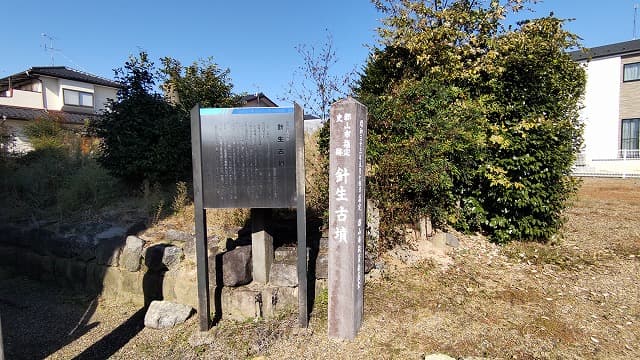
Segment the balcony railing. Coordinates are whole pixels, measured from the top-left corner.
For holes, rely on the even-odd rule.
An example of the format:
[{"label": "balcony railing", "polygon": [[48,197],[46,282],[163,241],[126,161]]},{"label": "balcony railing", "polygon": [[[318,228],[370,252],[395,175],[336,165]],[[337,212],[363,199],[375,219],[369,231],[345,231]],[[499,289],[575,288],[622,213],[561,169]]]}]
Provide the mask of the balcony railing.
[{"label": "balcony railing", "polygon": [[623,149],[618,151],[618,158],[621,159],[640,159],[640,150],[638,149],[629,150],[627,149]]}]

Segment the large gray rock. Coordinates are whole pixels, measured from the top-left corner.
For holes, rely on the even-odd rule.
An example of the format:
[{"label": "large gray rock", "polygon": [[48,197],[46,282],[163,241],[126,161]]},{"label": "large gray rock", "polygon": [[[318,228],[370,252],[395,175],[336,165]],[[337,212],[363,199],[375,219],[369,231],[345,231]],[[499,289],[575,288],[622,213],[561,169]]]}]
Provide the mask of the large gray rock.
[{"label": "large gray rock", "polygon": [[179,264],[182,258],[183,252],[181,248],[174,246],[169,246],[164,249],[164,251],[162,259],[162,263],[170,270],[176,268]]},{"label": "large gray rock", "polygon": [[119,227],[112,227],[94,236],[94,241],[96,244],[96,259],[98,264],[102,265],[117,266],[118,264],[120,252],[125,241],[126,229]]},{"label": "large gray rock", "polygon": [[169,241],[178,241],[186,243],[189,242],[193,242],[194,237],[195,236],[191,234],[186,232],[173,229],[170,229],[165,232],[165,239]]},{"label": "large gray rock", "polygon": [[431,240],[433,245],[437,247],[445,249],[447,246],[456,248],[459,247],[459,241],[456,236],[450,233],[444,232],[438,232],[433,236]]},{"label": "large gray rock", "polygon": [[145,264],[150,270],[157,271],[163,271],[175,268],[179,265],[182,257],[182,249],[175,246],[164,244],[157,244],[147,248],[145,252],[144,251]]},{"label": "large gray rock", "polygon": [[252,270],[251,245],[241,246],[221,254],[222,266],[222,278],[224,286],[228,286],[233,287],[247,284],[252,281]]},{"label": "large gray rock", "polygon": [[164,301],[152,301],[148,309],[144,319],[144,326],[157,329],[169,328],[185,322],[191,314],[192,310],[191,306]]},{"label": "large gray rock", "polygon": [[[196,260],[196,255],[195,236],[191,236],[191,237],[185,240],[183,246],[183,251],[186,258],[192,260],[194,263]],[[216,254],[218,249],[219,238],[216,236],[211,236],[207,238],[208,255]]]},{"label": "large gray rock", "polygon": [[140,258],[141,260],[142,250],[144,245],[144,241],[136,236],[131,235],[126,238],[126,242],[121,254],[120,259],[120,267],[133,272],[140,270],[141,265]]},{"label": "large gray rock", "polygon": [[297,268],[295,264],[273,263],[271,269],[269,279],[269,283],[274,286],[291,287],[298,286]]}]

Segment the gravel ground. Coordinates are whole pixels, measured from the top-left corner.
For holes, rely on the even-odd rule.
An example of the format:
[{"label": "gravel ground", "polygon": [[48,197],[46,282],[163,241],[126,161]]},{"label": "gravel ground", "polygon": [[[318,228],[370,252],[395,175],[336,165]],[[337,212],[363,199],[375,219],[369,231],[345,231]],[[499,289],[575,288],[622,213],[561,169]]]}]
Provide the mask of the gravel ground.
[{"label": "gravel ground", "polygon": [[450,261],[432,260],[433,253],[418,243],[413,258],[424,258],[409,266],[389,257],[387,270],[377,278],[368,282],[365,291],[365,319],[358,337],[349,342],[328,339],[326,328],[326,292],[318,295],[308,331],[297,330],[295,311],[275,320],[238,322],[223,321],[207,333],[198,333],[195,316],[173,329],[160,331],[143,328],[140,310],[130,305],[90,299],[21,278],[0,274],[0,307],[8,359],[37,358],[69,359],[74,358],[157,359],[241,359],[264,356],[269,359],[423,359],[427,354],[444,353],[457,358],[479,357],[493,359],[640,359],[640,217],[640,180],[587,179],[574,205],[566,214],[568,220],[560,238],[551,244],[512,244],[502,247],[494,245],[481,236],[459,236],[460,247],[447,254]]}]

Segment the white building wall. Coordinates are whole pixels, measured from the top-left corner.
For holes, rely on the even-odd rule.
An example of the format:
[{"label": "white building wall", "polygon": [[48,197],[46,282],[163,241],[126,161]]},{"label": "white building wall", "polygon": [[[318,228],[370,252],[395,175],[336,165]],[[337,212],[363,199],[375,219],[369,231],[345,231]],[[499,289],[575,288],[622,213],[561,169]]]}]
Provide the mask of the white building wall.
[{"label": "white building wall", "polygon": [[8,97],[0,97],[0,105],[4,105],[29,108],[43,109],[43,100],[42,93],[38,92],[18,90],[14,89],[12,92],[12,96]]},{"label": "white building wall", "polygon": [[95,85],[94,101],[94,105],[96,112],[106,109],[107,100],[110,99],[117,100],[117,90],[112,88]]},{"label": "white building wall", "polygon": [[62,106],[62,101],[61,96],[59,93],[59,83],[57,78],[41,77],[44,87],[45,94],[46,108],[49,110],[61,110]]},{"label": "white building wall", "polygon": [[585,125],[584,134],[585,156],[587,161],[609,159],[616,159],[618,155],[620,123],[619,117],[621,57],[616,57],[595,59],[587,63],[587,81],[584,102],[585,106],[581,113],[581,119]]}]

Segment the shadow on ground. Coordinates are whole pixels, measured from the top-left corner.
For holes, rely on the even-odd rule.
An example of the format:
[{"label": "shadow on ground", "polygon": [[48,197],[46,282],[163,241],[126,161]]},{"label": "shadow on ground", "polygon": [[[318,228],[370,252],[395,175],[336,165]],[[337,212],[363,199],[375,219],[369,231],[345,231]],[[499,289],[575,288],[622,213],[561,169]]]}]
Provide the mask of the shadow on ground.
[{"label": "shadow on ground", "polygon": [[[41,359],[53,354],[67,345],[81,338],[100,323],[90,321],[98,305],[98,296],[72,290],[51,282],[40,282],[12,272],[5,271],[0,268],[0,311],[5,359]],[[148,305],[154,300],[162,300],[163,273],[146,272],[143,281],[145,305],[114,329],[97,341],[88,343],[86,349],[74,359],[105,359],[113,355],[138,334],[144,327],[144,318]]]},{"label": "shadow on ground", "polygon": [[20,276],[5,273],[0,275],[0,313],[2,318],[4,349],[6,359],[41,359],[51,354],[69,343],[82,336],[98,324],[87,322],[97,305],[97,300],[89,298],[85,295],[61,289],[57,285],[42,283]]}]

